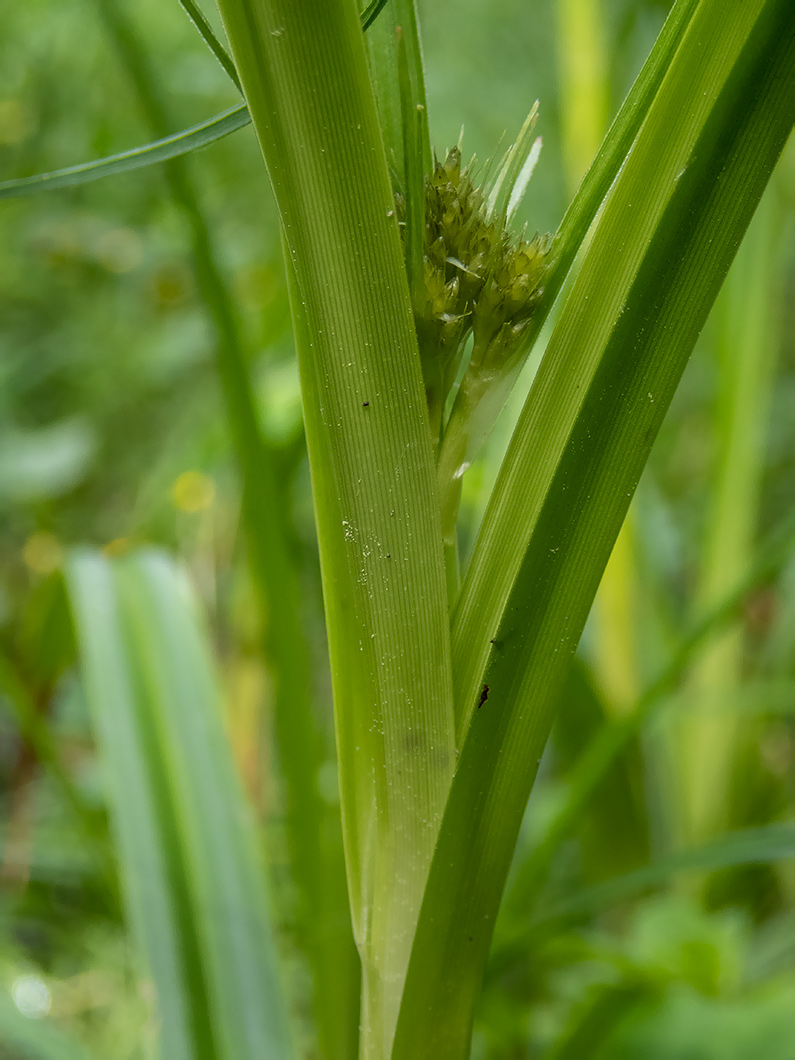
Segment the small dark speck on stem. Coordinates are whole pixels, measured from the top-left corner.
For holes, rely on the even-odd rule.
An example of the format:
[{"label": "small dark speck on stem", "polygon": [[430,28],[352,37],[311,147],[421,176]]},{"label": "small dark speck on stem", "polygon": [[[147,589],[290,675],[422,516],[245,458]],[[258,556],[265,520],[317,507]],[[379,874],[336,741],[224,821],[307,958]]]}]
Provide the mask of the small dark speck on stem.
[{"label": "small dark speck on stem", "polygon": [[489,688],[488,684],[484,684],[483,688],[481,692],[479,701],[477,705],[479,710],[488,699],[489,693]]},{"label": "small dark speck on stem", "polygon": [[365,401],[362,403],[362,407],[369,407],[370,402],[369,401]]}]

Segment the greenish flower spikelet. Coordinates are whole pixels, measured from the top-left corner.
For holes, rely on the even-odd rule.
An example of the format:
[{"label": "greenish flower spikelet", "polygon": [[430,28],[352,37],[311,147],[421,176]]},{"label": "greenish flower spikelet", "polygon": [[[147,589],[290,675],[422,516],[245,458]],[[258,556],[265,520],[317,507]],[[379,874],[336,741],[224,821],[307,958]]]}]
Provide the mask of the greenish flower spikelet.
[{"label": "greenish flower spikelet", "polygon": [[[454,146],[442,162],[435,160],[434,173],[425,180],[424,288],[414,294],[415,319],[427,390],[442,406],[454,380],[467,338],[474,335],[469,371],[494,376],[512,366],[521,349],[532,313],[543,291],[542,283],[549,238],[537,234],[529,241],[508,233],[500,216],[489,217],[484,189],[474,186],[468,169],[461,165],[461,151]],[[396,196],[397,219],[403,223],[406,209],[401,195]]]}]

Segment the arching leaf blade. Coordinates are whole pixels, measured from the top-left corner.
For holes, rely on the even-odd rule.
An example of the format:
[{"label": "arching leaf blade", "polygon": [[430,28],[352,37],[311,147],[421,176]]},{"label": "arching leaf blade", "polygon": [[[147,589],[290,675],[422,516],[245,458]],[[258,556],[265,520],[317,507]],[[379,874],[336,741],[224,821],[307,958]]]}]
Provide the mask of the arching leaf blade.
[{"label": "arching leaf blade", "polygon": [[0,199],[25,197],[43,191],[60,189],[92,182],[102,178],[166,161],[206,146],[249,124],[251,120],[246,105],[242,103],[204,122],[162,139],[108,157],[50,172],[0,183]]},{"label": "arching leaf blade", "polygon": [[693,17],[606,205],[576,284],[565,306],[507,455],[462,592],[454,633],[454,664],[460,663],[461,628],[466,627],[470,655],[464,660],[456,697],[467,729],[430,873],[405,988],[393,1059],[467,1055],[472,1013],[511,856],[561,684],[626,509],[689,354],[793,123],[793,99],[788,90],[795,60],[795,16],[785,0],[760,0],[728,9],[718,0],[704,0]]}]

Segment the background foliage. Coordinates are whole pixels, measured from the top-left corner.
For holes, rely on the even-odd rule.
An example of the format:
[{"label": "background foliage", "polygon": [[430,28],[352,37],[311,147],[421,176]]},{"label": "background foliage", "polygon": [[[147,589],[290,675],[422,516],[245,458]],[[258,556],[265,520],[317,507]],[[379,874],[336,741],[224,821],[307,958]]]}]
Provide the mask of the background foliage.
[{"label": "background foliage", "polygon": [[[480,1008],[473,1056],[792,1058],[795,1027],[794,840],[786,828],[755,852],[720,840],[727,831],[785,826],[792,820],[795,686],[795,560],[786,546],[770,559],[765,543],[787,521],[795,480],[795,351],[793,344],[792,180],[795,158],[786,151],[682,382],[605,577],[527,814]],[[260,646],[279,616],[262,612],[248,572],[238,476],[222,407],[210,327],[190,261],[190,233],[161,170],[154,167],[75,189],[0,204],[0,831],[0,1057],[151,1056],[152,998],[123,924],[103,786],[59,575],[67,549],[85,543],[118,555],[155,543],[182,557],[209,623],[222,679],[227,733],[260,826],[290,997],[301,1022],[304,1055],[316,1049],[296,914],[301,899],[288,875],[283,783],[272,752],[273,671]],[[531,231],[552,231],[659,29],[667,5],[636,0],[441,1],[421,5],[432,139],[440,153],[464,134],[464,152],[485,162],[540,98],[543,151],[522,215]],[[321,795],[333,815],[337,795],[319,577],[297,378],[275,208],[262,193],[262,161],[250,127],[191,157],[188,163],[222,270],[234,293],[265,434],[272,450],[289,557],[299,583],[301,621],[311,650],[313,697],[322,737]],[[152,138],[134,84],[98,4],[34,0],[0,14],[0,178],[11,179],[122,150]],[[174,131],[234,104],[239,97],[177,6],[145,2],[120,8],[147,49]],[[466,555],[537,358],[533,356],[483,458],[465,477],[460,545]],[[731,621],[702,637],[661,693],[643,694],[681,648],[682,632],[745,579],[750,585]],[[642,708],[645,722],[633,727],[592,796],[578,799],[588,747]],[[676,852],[707,844],[713,852],[709,874]]]}]

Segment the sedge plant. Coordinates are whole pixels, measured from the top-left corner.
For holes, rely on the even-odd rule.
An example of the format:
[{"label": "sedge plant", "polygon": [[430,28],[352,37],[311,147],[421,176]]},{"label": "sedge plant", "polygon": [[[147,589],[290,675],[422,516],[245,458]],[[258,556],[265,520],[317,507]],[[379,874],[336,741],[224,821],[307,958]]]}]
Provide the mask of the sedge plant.
[{"label": "sedge plant", "polygon": [[[540,155],[534,106],[511,147],[487,161],[467,160],[463,142],[436,153],[431,143],[418,19],[413,0],[379,0],[361,11],[349,0],[218,0],[230,56],[192,1],[184,6],[243,94],[244,104],[184,134],[168,135],[158,105],[149,103],[158,142],[114,159],[0,187],[0,195],[25,194],[171,158],[252,120],[279,213],[300,373],[332,675],[342,828],[352,928],[361,965],[360,1057],[364,1060],[457,1060],[469,1054],[473,1017],[512,854],[560,693],[613,544],[684,367],[792,127],[795,15],[788,0],[678,0],[555,234],[516,230],[514,219]],[[162,557],[149,554],[117,562],[79,552],[67,569],[86,684],[103,753],[118,770],[111,791],[131,919],[158,990],[164,1056],[247,1059],[295,1055],[251,822],[217,723],[217,688],[200,623],[181,575]],[[257,439],[236,337],[190,185],[172,168],[172,188],[195,229],[195,248],[220,335],[219,363],[246,493],[246,527],[264,605],[273,611],[295,587],[277,575],[263,541],[283,547],[262,497],[273,497],[266,447]],[[554,306],[556,325],[513,434],[471,555],[461,569],[456,529],[462,483]],[[313,896],[311,865],[322,866],[320,803],[299,789],[318,783],[311,767],[292,771],[304,895]],[[288,722],[293,694],[305,711],[306,689],[291,671],[303,649],[276,637],[285,691],[277,705],[286,755],[300,755],[300,738]],[[621,739],[613,735],[577,789],[581,800]],[[314,974],[316,1011],[321,1011],[330,975]],[[332,1029],[320,1037],[327,1055],[346,1055]],[[329,950],[307,943],[309,963],[329,960]]]}]

